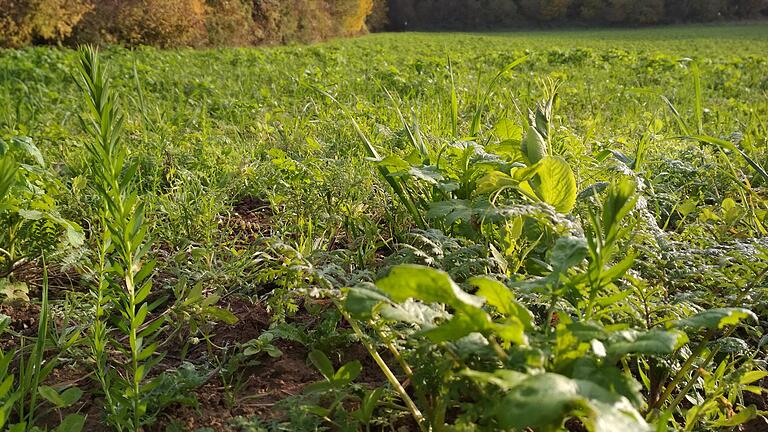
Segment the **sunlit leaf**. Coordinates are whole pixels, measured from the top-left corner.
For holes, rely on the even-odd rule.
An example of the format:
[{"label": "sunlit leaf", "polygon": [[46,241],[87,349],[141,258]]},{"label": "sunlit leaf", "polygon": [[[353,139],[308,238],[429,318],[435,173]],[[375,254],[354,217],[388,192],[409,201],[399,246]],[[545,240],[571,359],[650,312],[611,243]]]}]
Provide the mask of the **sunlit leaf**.
[{"label": "sunlit leaf", "polygon": [[736,325],[745,320],[749,320],[757,322],[757,317],[752,311],[742,308],[718,308],[704,311],[687,318],[673,322],[671,325],[681,328],[706,329],[721,329],[730,325]]},{"label": "sunlit leaf", "polygon": [[560,157],[548,156],[541,160],[541,165],[537,171],[537,181],[533,188],[539,198],[543,201],[553,206],[558,212],[567,213],[571,211],[575,205],[577,193],[577,189],[576,180],[572,170],[566,161]]}]

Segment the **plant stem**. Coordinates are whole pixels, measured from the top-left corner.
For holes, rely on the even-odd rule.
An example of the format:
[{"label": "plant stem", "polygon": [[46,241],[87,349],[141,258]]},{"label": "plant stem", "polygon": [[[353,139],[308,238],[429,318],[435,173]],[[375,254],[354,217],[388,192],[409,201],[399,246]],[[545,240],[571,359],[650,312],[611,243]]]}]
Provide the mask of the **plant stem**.
[{"label": "plant stem", "polygon": [[381,357],[371,343],[367,341],[365,336],[355,319],[350,316],[336,300],[333,301],[342,315],[347,320],[360,341],[384,374],[389,382],[400,396],[408,408],[417,424],[421,432],[427,432],[429,429],[426,424],[424,416],[407,393],[386,363]]},{"label": "plant stem", "polygon": [[714,331],[710,331],[696,347],[678,372],[662,394],[653,406],[649,407],[649,411],[659,408],[671,395],[674,390],[680,383],[688,372],[697,358],[702,354],[705,349],[707,344],[713,336]]},{"label": "plant stem", "polygon": [[[694,373],[692,377],[672,402],[667,410],[674,410],[698,379],[701,375],[701,369],[710,363],[713,359],[715,355],[719,352],[719,348],[717,347],[712,350],[704,361]],[[737,326],[732,326],[723,336],[723,338],[729,337],[735,330]]]}]

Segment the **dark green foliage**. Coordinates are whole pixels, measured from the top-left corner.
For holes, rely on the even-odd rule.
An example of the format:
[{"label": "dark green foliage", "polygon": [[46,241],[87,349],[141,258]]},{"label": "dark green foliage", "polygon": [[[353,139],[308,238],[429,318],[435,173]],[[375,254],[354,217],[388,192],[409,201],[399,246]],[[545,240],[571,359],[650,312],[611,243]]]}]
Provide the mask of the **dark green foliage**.
[{"label": "dark green foliage", "polygon": [[569,24],[607,24],[611,25],[628,24],[635,25],[715,20],[722,19],[758,18],[768,13],[768,3],[764,0],[390,0],[390,17],[393,27],[401,29],[464,29],[473,30],[493,28],[529,27],[542,23],[559,22]]}]

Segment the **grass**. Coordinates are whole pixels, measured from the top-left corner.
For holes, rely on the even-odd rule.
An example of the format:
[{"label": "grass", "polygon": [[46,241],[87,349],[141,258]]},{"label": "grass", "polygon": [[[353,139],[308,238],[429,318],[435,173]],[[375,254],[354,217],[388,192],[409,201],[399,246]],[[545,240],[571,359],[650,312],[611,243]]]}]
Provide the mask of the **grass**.
[{"label": "grass", "polygon": [[[13,269],[0,283],[35,293],[44,250],[52,276],[51,312],[67,327],[88,331],[96,313],[100,325],[98,359],[92,358],[89,340],[56,344],[56,334],[31,335],[12,325],[3,337],[23,355],[26,338],[51,338],[45,355],[62,358],[86,394],[77,405],[93,429],[129,417],[133,425],[184,430],[185,407],[200,404],[194,427],[223,422],[233,428],[369,428],[389,424],[440,430],[446,421],[464,427],[557,427],[573,415],[594,431],[601,418],[579,412],[545,413],[541,424],[522,424],[516,419],[483,417],[507,394],[519,409],[532,402],[512,388],[500,393],[486,373],[501,370],[529,373],[524,385],[562,385],[563,379],[584,380],[568,351],[594,360],[595,376],[626,377],[644,390],[621,393],[638,410],[633,420],[683,428],[726,429],[737,418],[752,422],[768,408],[759,383],[764,369],[765,282],[768,197],[763,167],[768,166],[768,24],[758,23],[625,29],[484,33],[419,33],[379,34],[315,45],[252,49],[174,50],[107,48],[100,53],[124,119],[121,145],[137,172],[124,174],[141,198],[143,212],[126,207],[126,219],[138,218],[153,241],[145,261],[155,259],[152,295],[143,303],[120,292],[121,278],[139,273],[140,263],[121,269],[136,253],[128,225],[121,227],[120,251],[110,250],[108,196],[131,203],[125,193],[104,191],[94,174],[93,137],[83,133],[79,118],[86,114],[82,93],[72,76],[78,65],[77,51],[49,47],[0,51],[0,155],[19,166],[18,182],[0,202],[0,219],[14,234],[0,236],[4,267]],[[424,275],[396,264],[429,264],[472,293],[513,292],[516,300],[477,310],[448,294],[437,299],[414,290],[414,297],[440,314],[450,311],[485,317],[499,326],[475,328],[494,350],[465,358],[455,340],[436,342],[386,320],[364,315],[343,289],[375,280],[393,308],[403,307],[393,286]],[[618,331],[665,332],[658,351],[630,351],[605,360],[597,344],[616,351]],[[547,125],[536,126],[552,158],[541,164],[514,150],[529,133],[529,111],[540,109]],[[569,215],[502,216],[491,210],[533,208],[554,195]],[[605,335],[569,347],[568,319],[599,324]],[[488,397],[459,398],[468,368],[477,370],[470,383]],[[482,162],[455,143],[472,140],[495,157]],[[599,412],[608,402],[579,394],[567,400]],[[541,353],[542,364],[517,364],[526,344]],[[133,365],[111,379],[101,369],[122,358]],[[105,412],[94,408],[105,393],[127,404]],[[146,359],[134,343],[137,333],[155,341]],[[9,297],[5,314],[22,321],[25,308]],[[530,179],[513,179],[515,160],[535,171]],[[708,321],[696,314],[726,309],[730,320]],[[471,277],[483,275],[507,285],[473,285]],[[141,305],[151,312],[121,323],[120,309],[133,318]],[[562,187],[573,177],[575,208]],[[527,327],[519,310],[530,310],[535,327]],[[153,366],[149,382],[138,368],[144,362]],[[321,379],[323,394],[302,388]],[[100,290],[97,308],[87,293],[97,285]],[[460,205],[473,215],[450,219]],[[560,266],[565,249],[578,260]],[[320,376],[308,364],[324,357]],[[275,375],[294,386],[282,393]],[[506,65],[525,57],[520,64],[495,78]],[[71,381],[47,382],[63,392]],[[383,279],[394,268],[409,276]],[[697,400],[702,409],[694,411],[683,399]],[[96,360],[100,376],[86,376]],[[552,99],[551,116],[540,103]],[[677,345],[679,331],[691,342]],[[529,409],[546,411],[537,399]]]}]

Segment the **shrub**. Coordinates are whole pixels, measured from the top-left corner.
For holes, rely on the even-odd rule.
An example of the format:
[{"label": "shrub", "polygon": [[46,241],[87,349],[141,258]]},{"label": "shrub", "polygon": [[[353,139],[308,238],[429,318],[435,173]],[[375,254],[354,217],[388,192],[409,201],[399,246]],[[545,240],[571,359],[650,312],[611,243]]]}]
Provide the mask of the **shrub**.
[{"label": "shrub", "polygon": [[630,22],[641,24],[653,24],[661,22],[665,16],[665,5],[664,0],[635,0],[635,1],[631,8],[628,18]]},{"label": "shrub", "polygon": [[579,16],[583,19],[589,21],[596,21],[602,19],[603,12],[605,8],[605,4],[604,0],[583,0],[579,9]]},{"label": "shrub", "polygon": [[503,0],[485,0],[487,4],[485,8],[486,14],[490,23],[493,24],[505,26],[509,26],[520,21],[521,17],[519,13],[518,5],[513,1]]},{"label": "shrub", "polygon": [[367,16],[372,12],[373,6],[373,0],[336,0],[332,2],[333,6],[333,13],[334,21],[340,22],[342,35],[353,35],[361,33],[365,28],[365,21]]},{"label": "shrub", "polygon": [[120,3],[117,18],[117,32],[121,41],[131,45],[144,44],[162,47],[189,46],[200,46],[207,40],[205,28],[205,5],[203,0],[134,0]]},{"label": "shrub", "polygon": [[735,0],[731,14],[739,18],[750,18],[759,17],[761,13],[768,12],[768,0]]},{"label": "shrub", "polygon": [[678,22],[686,21],[692,18],[692,4],[697,0],[667,0],[665,6],[667,21]]},{"label": "shrub", "polygon": [[[317,23],[320,13],[315,2],[304,0],[255,0],[253,6],[253,15],[258,36],[259,42],[270,43],[285,43],[295,41],[311,41],[321,37],[320,32],[328,25]],[[327,15],[323,19],[327,21]]]},{"label": "shrub", "polygon": [[726,0],[699,0],[691,3],[691,18],[698,21],[710,21],[715,20],[721,17],[726,8]]},{"label": "shrub", "polygon": [[520,8],[528,17],[541,21],[549,21],[557,19],[564,18],[567,14],[572,1],[570,0],[520,0],[519,3]]},{"label": "shrub", "polygon": [[253,43],[255,39],[255,34],[254,23],[252,17],[252,3],[241,0],[208,0],[206,5],[205,16],[205,25],[209,44],[213,46],[227,45],[230,46],[244,46]]},{"label": "shrub", "polygon": [[635,0],[607,0],[605,3],[603,18],[610,23],[618,23],[627,22],[630,14],[630,9]]},{"label": "shrub", "polygon": [[200,46],[206,43],[207,39],[205,16],[206,9],[204,0],[98,0],[94,5],[93,10],[84,17],[75,30],[72,42],[83,43],[124,43],[130,45],[153,45],[161,47]]},{"label": "shrub", "polygon": [[391,24],[398,29],[406,29],[416,21],[417,16],[414,2],[411,0],[390,0],[389,9],[389,16]]},{"label": "shrub", "polygon": [[373,0],[373,5],[372,10],[366,21],[366,27],[371,31],[381,31],[386,29],[389,24],[389,8],[387,0]]},{"label": "shrub", "polygon": [[85,0],[0,0],[0,46],[20,46],[28,44],[34,41],[53,42],[60,42],[69,36],[72,32],[74,27],[91,8],[91,4]]}]

